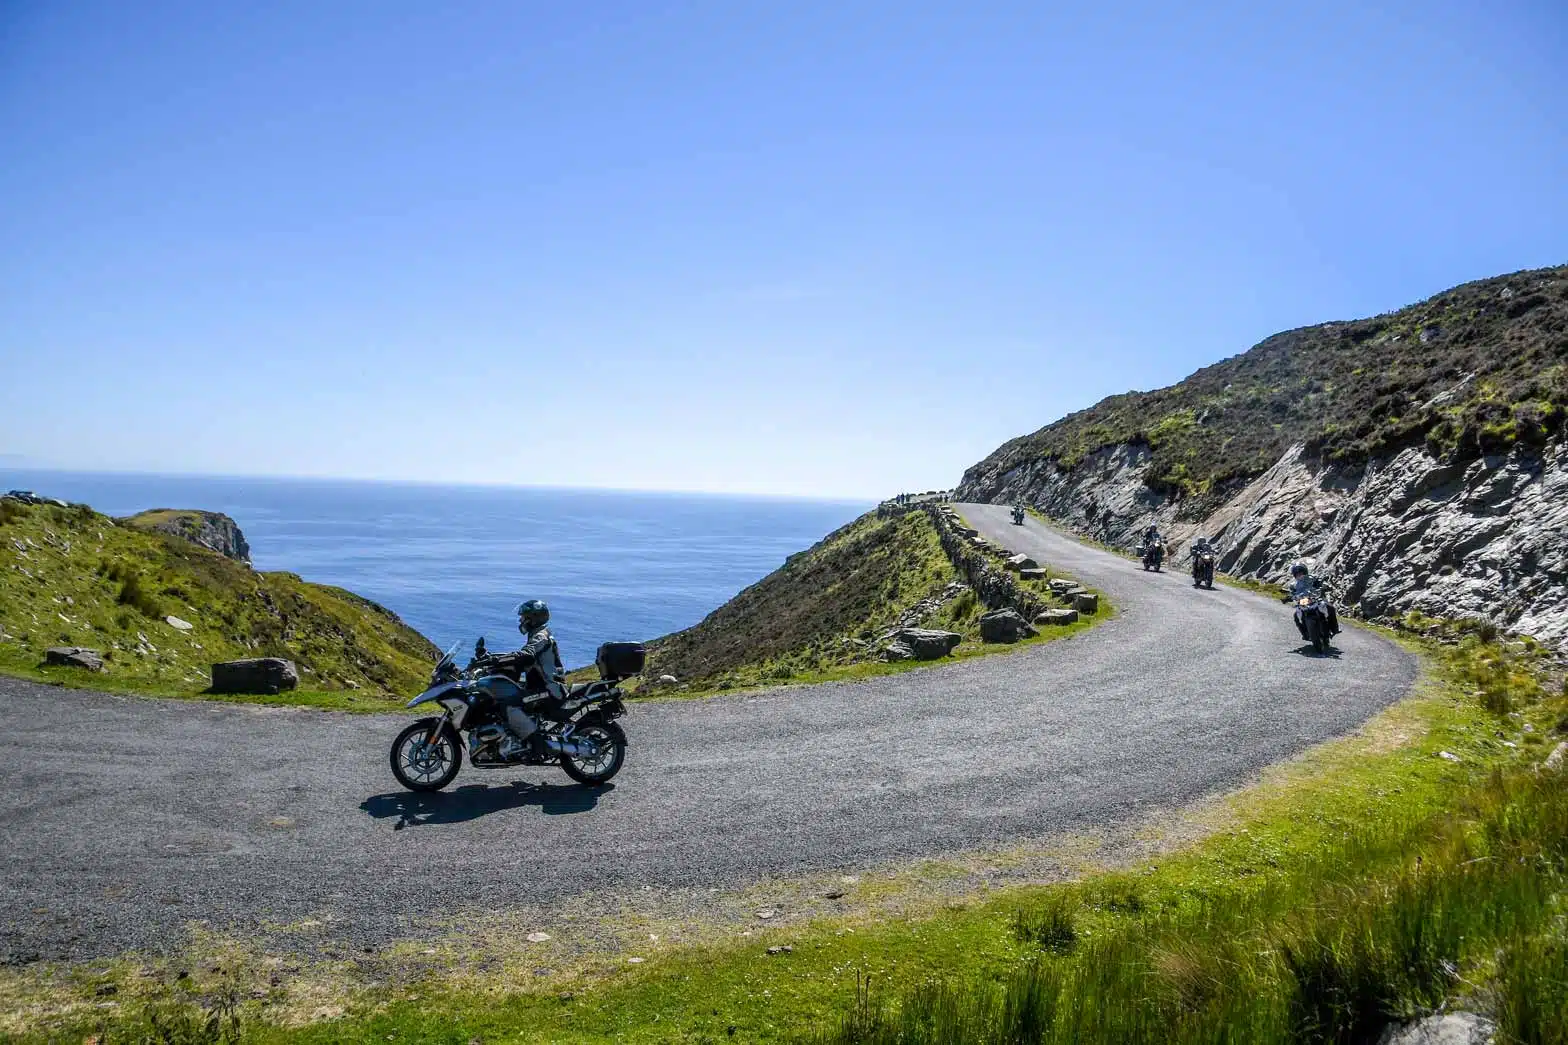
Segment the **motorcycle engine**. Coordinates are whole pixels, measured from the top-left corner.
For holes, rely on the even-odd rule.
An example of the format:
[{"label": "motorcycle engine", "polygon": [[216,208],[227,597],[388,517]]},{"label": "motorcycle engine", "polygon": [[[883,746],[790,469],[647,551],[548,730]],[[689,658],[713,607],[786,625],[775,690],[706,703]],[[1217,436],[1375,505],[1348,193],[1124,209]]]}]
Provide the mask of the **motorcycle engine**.
[{"label": "motorcycle engine", "polygon": [[469,744],[471,761],[475,764],[500,762],[499,745],[505,734],[501,726],[491,724],[480,726],[471,731]]}]

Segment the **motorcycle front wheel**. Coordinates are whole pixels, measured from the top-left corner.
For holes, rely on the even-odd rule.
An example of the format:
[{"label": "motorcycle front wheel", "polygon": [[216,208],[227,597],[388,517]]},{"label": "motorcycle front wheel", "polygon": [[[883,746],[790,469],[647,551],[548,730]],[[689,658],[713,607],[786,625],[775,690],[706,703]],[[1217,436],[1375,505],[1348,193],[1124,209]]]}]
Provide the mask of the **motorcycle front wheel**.
[{"label": "motorcycle front wheel", "polygon": [[582,784],[599,785],[606,783],[617,774],[623,765],[627,746],[627,739],[621,728],[613,722],[593,722],[579,727],[573,735],[577,738],[592,740],[597,750],[595,757],[581,756],[565,752],[560,753],[560,766],[572,778]]},{"label": "motorcycle front wheel", "polygon": [[450,729],[443,730],[432,743],[425,742],[438,721],[435,717],[418,720],[401,731],[393,743],[390,754],[392,772],[400,784],[411,791],[422,792],[439,791],[455,779],[461,767],[462,755],[461,744]]},{"label": "motorcycle front wheel", "polygon": [[1315,653],[1322,653],[1326,651],[1327,643],[1324,634],[1324,626],[1314,613],[1307,616],[1306,625],[1309,638]]}]

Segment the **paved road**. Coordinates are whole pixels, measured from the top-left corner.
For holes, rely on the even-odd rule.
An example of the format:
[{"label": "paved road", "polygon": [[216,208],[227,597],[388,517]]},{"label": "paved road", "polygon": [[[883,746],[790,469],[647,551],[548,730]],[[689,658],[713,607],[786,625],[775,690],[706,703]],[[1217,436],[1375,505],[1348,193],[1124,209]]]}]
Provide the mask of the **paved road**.
[{"label": "paved road", "polygon": [[191,919],[236,931],[330,914],[349,941],[369,945],[399,937],[410,913],[546,901],[598,887],[726,885],[768,875],[841,868],[1124,819],[1150,806],[1181,803],[1242,781],[1256,769],[1353,727],[1409,689],[1415,665],[1396,648],[1365,632],[1346,630],[1339,657],[1305,657],[1284,606],[1239,590],[1195,591],[1182,574],[1147,574],[1128,561],[1074,543],[1033,522],[1014,528],[1002,507],[968,506],[965,513],[982,531],[1105,590],[1120,616],[1067,642],[881,679],[710,700],[642,704],[624,720],[634,745],[615,787],[594,793],[573,786],[554,768],[500,774],[466,768],[449,794],[417,797],[398,789],[387,768],[386,747],[403,719],[118,697],[0,680],[0,841],[7,863],[0,885],[0,959],[18,962],[177,946]]}]

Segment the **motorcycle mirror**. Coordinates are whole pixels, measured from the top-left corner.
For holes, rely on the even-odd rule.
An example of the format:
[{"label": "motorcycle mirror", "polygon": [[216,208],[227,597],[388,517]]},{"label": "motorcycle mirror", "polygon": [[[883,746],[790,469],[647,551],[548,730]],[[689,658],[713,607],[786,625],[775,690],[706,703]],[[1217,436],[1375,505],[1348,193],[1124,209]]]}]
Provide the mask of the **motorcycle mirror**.
[{"label": "motorcycle mirror", "polygon": [[486,653],[485,641],[483,636],[480,636],[475,645],[475,657],[484,657]]}]

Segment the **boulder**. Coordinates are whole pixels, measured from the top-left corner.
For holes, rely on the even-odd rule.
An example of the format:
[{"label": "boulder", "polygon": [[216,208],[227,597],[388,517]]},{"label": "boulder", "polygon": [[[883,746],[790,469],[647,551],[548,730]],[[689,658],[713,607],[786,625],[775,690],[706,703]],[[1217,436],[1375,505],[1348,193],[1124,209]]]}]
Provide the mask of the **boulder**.
[{"label": "boulder", "polygon": [[1025,554],[1019,553],[1007,558],[1006,565],[1009,570],[1016,571],[1021,571],[1025,569],[1037,569],[1039,564],[1033,559]]},{"label": "boulder", "polygon": [[275,694],[296,688],[298,684],[298,673],[293,662],[282,658],[264,657],[212,664],[212,679],[211,692],[239,694]]},{"label": "boulder", "polygon": [[1098,611],[1098,595],[1086,592],[1075,593],[1073,603],[1077,611],[1086,615],[1095,615]]},{"label": "boulder", "polygon": [[1052,591],[1058,595],[1063,595],[1070,591],[1082,588],[1076,581],[1062,578],[1058,578],[1049,581],[1049,585]]},{"label": "boulder", "polygon": [[1036,616],[1033,621],[1034,625],[1051,626],[1063,626],[1074,623],[1079,619],[1079,611],[1072,609],[1046,609]]},{"label": "boulder", "polygon": [[972,527],[960,526],[956,528],[958,533],[962,536],[968,538],[973,538],[978,536],[978,531]]},{"label": "boulder", "polygon": [[73,667],[99,672],[104,670],[104,663],[98,651],[80,647],[52,647],[45,651],[45,665]]},{"label": "boulder", "polygon": [[1432,1016],[1409,1023],[1392,1025],[1378,1038],[1379,1045],[1489,1045],[1494,1040],[1495,1028],[1491,1022],[1476,1014],[1465,1012],[1451,1012]]},{"label": "boulder", "polygon": [[949,655],[962,639],[958,633],[940,630],[921,628],[903,628],[894,635],[895,643],[905,646],[911,651],[915,659],[924,660],[933,660]]},{"label": "boulder", "polygon": [[1044,568],[1037,568],[1027,568],[1019,570],[1020,579],[1027,580],[1048,581],[1048,571]]},{"label": "boulder", "polygon": [[985,613],[980,619],[979,624],[982,640],[989,643],[1012,643],[1038,633],[1019,612],[1009,607]]},{"label": "boulder", "polygon": [[185,632],[192,630],[194,626],[189,622],[175,616],[170,615],[165,618],[166,623],[171,627],[178,631]]},{"label": "boulder", "polygon": [[890,662],[911,660],[915,658],[915,652],[910,646],[902,642],[894,641],[884,647],[881,654],[884,661]]}]

